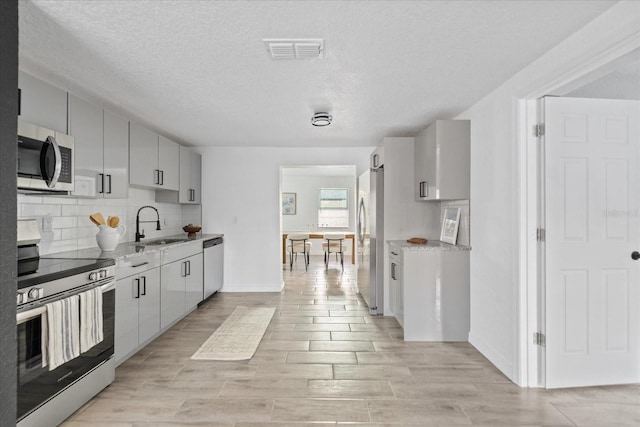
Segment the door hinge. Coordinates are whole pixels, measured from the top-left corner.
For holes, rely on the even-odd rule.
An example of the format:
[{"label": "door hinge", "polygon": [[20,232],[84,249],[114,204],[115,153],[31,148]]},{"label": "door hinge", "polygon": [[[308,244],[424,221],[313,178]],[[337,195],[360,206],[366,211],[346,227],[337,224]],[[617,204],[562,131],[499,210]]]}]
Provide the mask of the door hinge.
[{"label": "door hinge", "polygon": [[545,344],[545,336],[542,332],[538,331],[538,332],[533,333],[533,343],[536,345],[540,346],[544,346]]},{"label": "door hinge", "polygon": [[539,228],[536,231],[536,240],[540,242],[544,242],[546,237],[546,234],[545,229]]},{"label": "door hinge", "polygon": [[533,126],[533,136],[538,138],[545,135],[545,128],[544,124],[537,124]]}]

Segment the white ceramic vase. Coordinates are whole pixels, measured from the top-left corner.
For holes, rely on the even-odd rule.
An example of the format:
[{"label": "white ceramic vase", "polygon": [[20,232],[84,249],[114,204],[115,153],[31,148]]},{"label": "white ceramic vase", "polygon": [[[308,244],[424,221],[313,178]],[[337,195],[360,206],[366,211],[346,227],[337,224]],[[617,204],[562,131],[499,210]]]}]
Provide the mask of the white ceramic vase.
[{"label": "white ceramic vase", "polygon": [[123,237],[126,231],[124,224],[120,224],[115,228],[111,227],[107,225],[99,225],[99,231],[96,236],[97,243],[100,249],[105,252],[109,251],[113,251],[117,246],[121,237]]}]

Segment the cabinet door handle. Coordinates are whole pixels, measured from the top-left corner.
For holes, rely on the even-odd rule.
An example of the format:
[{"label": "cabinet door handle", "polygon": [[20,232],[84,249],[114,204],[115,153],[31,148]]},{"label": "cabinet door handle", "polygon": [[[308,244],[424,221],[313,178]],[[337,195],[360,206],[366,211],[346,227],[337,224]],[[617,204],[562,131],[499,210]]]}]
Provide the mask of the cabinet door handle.
[{"label": "cabinet door handle", "polygon": [[190,276],[191,274],[190,261],[187,261],[188,271],[187,275]]},{"label": "cabinet door handle", "polygon": [[419,183],[419,197],[428,197],[428,190],[427,181],[423,181]]},{"label": "cabinet door handle", "polygon": [[146,296],[146,276],[142,276],[143,290],[141,294],[142,296]]},{"label": "cabinet door handle", "polygon": [[159,185],[160,181],[159,182],[160,177],[159,179],[160,174],[158,169],[154,169],[154,184]]},{"label": "cabinet door handle", "polygon": [[136,282],[136,288],[135,286],[136,293],[134,297],[135,299],[139,299],[140,297],[140,280],[141,279],[137,278],[133,280]]},{"label": "cabinet door handle", "polygon": [[158,184],[163,185],[164,185],[164,171],[162,170],[158,171],[160,172],[160,183]]},{"label": "cabinet door handle", "polygon": [[183,261],[181,265],[183,268],[181,272],[181,276],[183,277],[186,277],[187,270],[187,266],[186,261],[184,263]]},{"label": "cabinet door handle", "polygon": [[108,189],[107,194],[111,194],[112,192],[112,176],[111,174],[107,174],[108,182]]},{"label": "cabinet door handle", "polygon": [[104,192],[104,174],[102,173],[99,174],[99,179],[100,187],[98,192],[99,194],[103,194]]},{"label": "cabinet door handle", "polygon": [[378,162],[379,162],[378,158],[378,154],[374,154],[373,157],[373,167],[376,168],[378,167]]},{"label": "cabinet door handle", "polygon": [[397,264],[393,263],[391,265],[391,277],[393,280],[397,280],[396,273],[396,265]]}]

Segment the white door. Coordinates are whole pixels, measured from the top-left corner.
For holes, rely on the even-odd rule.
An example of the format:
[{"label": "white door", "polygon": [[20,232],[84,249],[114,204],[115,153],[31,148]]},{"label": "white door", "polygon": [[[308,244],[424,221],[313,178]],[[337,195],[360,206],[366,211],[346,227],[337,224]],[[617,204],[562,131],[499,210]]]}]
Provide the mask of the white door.
[{"label": "white door", "polygon": [[640,251],[639,158],[639,110],[637,101],[545,97],[544,102],[544,217],[546,232],[545,278],[546,388],[629,383],[640,382],[640,295],[639,290],[640,262],[632,259],[631,252]]}]

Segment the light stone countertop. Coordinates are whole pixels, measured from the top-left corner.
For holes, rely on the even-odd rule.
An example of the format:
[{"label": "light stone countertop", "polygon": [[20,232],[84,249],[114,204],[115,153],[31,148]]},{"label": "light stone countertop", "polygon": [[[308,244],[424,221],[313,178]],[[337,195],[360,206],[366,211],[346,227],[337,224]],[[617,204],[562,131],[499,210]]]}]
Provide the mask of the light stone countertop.
[{"label": "light stone countertop", "polygon": [[42,255],[43,258],[47,257],[52,258],[103,258],[114,259],[116,262],[123,261],[127,258],[131,258],[157,252],[167,248],[190,243],[196,241],[202,242],[208,240],[224,236],[224,234],[204,234],[198,233],[195,239],[160,245],[145,245],[145,241],[150,241],[170,239],[186,239],[186,233],[161,237],[150,239],[143,239],[143,241],[138,243],[134,242],[123,242],[118,245],[114,251],[103,252],[97,247],[83,249],[72,251]]},{"label": "light stone countertop", "polygon": [[425,244],[415,244],[409,243],[404,240],[387,240],[387,243],[396,247],[404,251],[434,251],[438,250],[449,251],[470,251],[472,247],[464,245],[453,245],[436,240],[430,240]]}]

